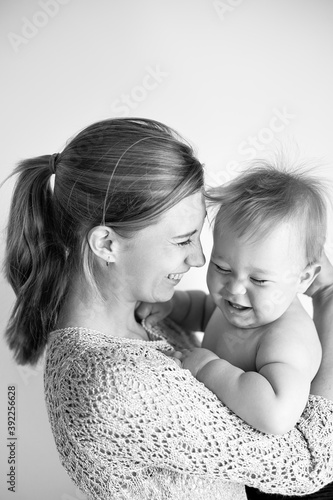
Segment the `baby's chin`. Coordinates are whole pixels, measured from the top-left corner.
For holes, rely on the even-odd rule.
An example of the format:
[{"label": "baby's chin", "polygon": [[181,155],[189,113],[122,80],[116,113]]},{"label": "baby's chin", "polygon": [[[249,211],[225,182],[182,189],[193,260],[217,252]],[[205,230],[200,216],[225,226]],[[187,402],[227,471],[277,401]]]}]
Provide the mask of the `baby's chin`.
[{"label": "baby's chin", "polygon": [[264,327],[272,323],[278,319],[281,316],[277,314],[268,315],[266,314],[261,314],[256,311],[251,307],[243,308],[238,308],[231,304],[227,301],[224,301],[223,305],[220,306],[220,309],[228,322],[233,326],[237,328],[246,329],[251,329]]}]

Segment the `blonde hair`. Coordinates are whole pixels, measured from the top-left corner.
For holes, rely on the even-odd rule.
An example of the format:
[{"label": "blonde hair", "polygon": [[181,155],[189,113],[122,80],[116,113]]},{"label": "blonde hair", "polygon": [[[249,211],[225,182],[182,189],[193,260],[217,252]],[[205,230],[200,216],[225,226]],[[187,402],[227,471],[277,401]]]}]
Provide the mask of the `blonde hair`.
[{"label": "blonde hair", "polygon": [[295,168],[291,171],[281,166],[277,166],[264,161],[254,163],[238,177],[227,184],[219,187],[210,189],[206,194],[209,206],[213,206],[217,212],[215,216],[215,230],[222,230],[226,225],[231,228],[240,236],[244,236],[252,240],[257,240],[266,235],[273,229],[283,222],[288,222],[294,225],[305,247],[306,261],[310,264],[316,262],[320,259],[326,238],[327,216],[324,187],[320,180],[302,168]]}]

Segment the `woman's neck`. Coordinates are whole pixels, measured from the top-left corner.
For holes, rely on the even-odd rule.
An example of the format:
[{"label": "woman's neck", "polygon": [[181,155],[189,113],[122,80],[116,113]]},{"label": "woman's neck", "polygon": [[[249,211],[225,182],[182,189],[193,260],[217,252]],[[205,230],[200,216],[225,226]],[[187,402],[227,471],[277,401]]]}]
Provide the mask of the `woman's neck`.
[{"label": "woman's neck", "polygon": [[106,302],[101,298],[96,296],[95,292],[81,294],[72,289],[68,294],[65,303],[61,309],[56,327],[59,329],[70,327],[82,327],[103,332],[108,335],[119,337],[132,338],[137,338],[143,340],[148,340],[147,334],[141,325],[135,319],[135,302],[130,302],[122,301],[114,297],[109,297]]}]

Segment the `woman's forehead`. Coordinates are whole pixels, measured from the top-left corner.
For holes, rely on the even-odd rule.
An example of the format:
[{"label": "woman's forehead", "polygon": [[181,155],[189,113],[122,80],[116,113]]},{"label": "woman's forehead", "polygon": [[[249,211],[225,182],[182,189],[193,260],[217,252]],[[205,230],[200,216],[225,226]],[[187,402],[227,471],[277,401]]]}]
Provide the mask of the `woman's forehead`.
[{"label": "woman's forehead", "polygon": [[161,215],[161,217],[153,224],[144,229],[137,234],[139,238],[152,236],[156,237],[165,238],[189,237],[193,234],[200,232],[206,215],[206,209],[203,196],[201,193],[196,193],[187,197]]},{"label": "woman's forehead", "polygon": [[180,217],[183,219],[187,219],[200,218],[205,217],[206,209],[203,195],[200,191],[185,198],[179,202],[167,211],[162,215],[161,219],[176,219]]}]

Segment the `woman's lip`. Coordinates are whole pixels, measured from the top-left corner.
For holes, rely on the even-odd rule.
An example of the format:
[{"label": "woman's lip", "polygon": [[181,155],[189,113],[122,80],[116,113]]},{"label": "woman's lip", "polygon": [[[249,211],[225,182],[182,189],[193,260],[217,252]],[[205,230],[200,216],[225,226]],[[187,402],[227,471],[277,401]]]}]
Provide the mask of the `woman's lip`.
[{"label": "woman's lip", "polygon": [[167,278],[173,281],[180,281],[182,278],[184,274],[185,273],[172,273],[168,275]]}]

